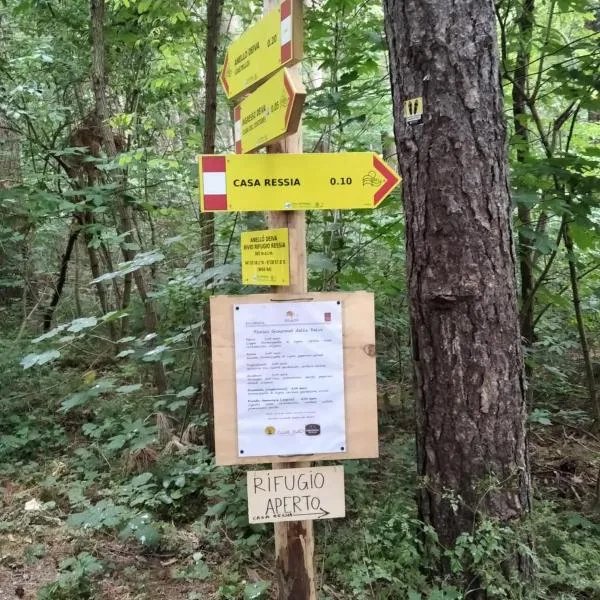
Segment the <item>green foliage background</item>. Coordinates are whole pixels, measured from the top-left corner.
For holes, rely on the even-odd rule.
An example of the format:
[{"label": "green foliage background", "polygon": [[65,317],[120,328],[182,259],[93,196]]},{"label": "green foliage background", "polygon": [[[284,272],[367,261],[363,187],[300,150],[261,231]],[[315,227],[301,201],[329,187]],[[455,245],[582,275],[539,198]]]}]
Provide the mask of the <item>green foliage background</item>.
[{"label": "green foliage background", "polygon": [[[203,143],[205,3],[182,0],[111,0],[107,2],[107,61],[110,120],[123,145],[114,161],[92,153],[89,145],[72,137],[93,109],[88,5],[77,1],[4,0],[0,5],[0,504],[0,537],[38,526],[22,508],[27,499],[38,498],[45,521],[82,536],[73,555],[61,562],[56,580],[39,589],[39,599],[99,598],[102,581],[120,570],[103,559],[102,544],[115,541],[142,555],[154,552],[179,556],[171,581],[213,585],[204,592],[215,598],[262,598],[271,593],[271,528],[247,524],[243,471],[215,467],[203,441],[208,411],[200,403],[204,300],[214,293],[245,294],[260,291],[240,283],[239,233],[266,225],[261,213],[217,215],[214,248],[215,266],[207,271],[201,241],[203,223],[197,204],[195,159]],[[600,534],[594,476],[600,466],[598,438],[590,432],[595,416],[581,361],[580,338],[573,312],[568,257],[559,233],[567,225],[572,242],[585,328],[594,360],[600,331],[599,274],[600,8],[582,0],[537,0],[531,41],[524,41],[517,27],[525,2],[496,2],[516,226],[535,260],[535,340],[524,349],[532,372],[531,426],[536,497],[531,521],[517,530],[483,519],[451,549],[442,547],[416,514],[412,425],[409,316],[404,274],[404,227],[400,192],[395,192],[376,212],[329,211],[307,214],[310,290],[371,290],[376,293],[382,451],[380,461],[346,462],[348,519],[317,524],[317,549],[322,598],[454,599],[471,597],[472,583],[440,578],[433,565],[445,559],[455,573],[474,572],[491,598],[600,598]],[[393,128],[382,11],[379,4],[357,0],[323,0],[307,6],[303,76],[308,92],[303,123],[305,152],[375,150],[394,164]],[[516,57],[528,42],[527,111],[518,117],[529,130],[528,142],[514,135],[512,100]],[[122,262],[124,232],[118,227],[114,170],[128,173],[124,197],[134,216],[134,261]],[[260,14],[260,2],[226,2],[220,50]],[[43,314],[50,302],[69,234],[81,226],[64,289],[49,332],[42,331]],[[502,571],[502,561],[534,539],[535,585],[526,587]],[[159,316],[159,329],[150,332],[144,324],[144,305],[134,288],[125,308],[122,295],[129,277],[142,272]],[[219,91],[216,151],[232,150],[231,105]],[[89,249],[97,252],[109,310],[103,312],[90,269]],[[169,388],[158,394],[151,379],[155,363],[164,365]],[[517,219],[518,207],[527,207],[529,222]],[[195,537],[193,548],[182,543],[183,531]],[[559,438],[561,459],[547,449]],[[91,221],[77,225],[77,214],[91,215]],[[139,598],[151,592],[138,582]],[[33,561],[45,553],[30,550]],[[248,579],[251,566],[260,576]]]}]

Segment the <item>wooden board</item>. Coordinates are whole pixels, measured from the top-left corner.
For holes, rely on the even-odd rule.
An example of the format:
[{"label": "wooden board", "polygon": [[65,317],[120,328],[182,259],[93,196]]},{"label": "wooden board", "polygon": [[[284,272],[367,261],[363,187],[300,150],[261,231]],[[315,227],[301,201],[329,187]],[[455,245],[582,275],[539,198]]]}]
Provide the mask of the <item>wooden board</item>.
[{"label": "wooden board", "polygon": [[[216,465],[251,464],[274,462],[292,462],[370,458],[378,457],[378,442],[374,309],[374,295],[367,292],[343,292],[315,293],[298,294],[261,294],[245,296],[217,296],[210,299],[211,322],[216,461]],[[344,373],[347,451],[339,453],[289,456],[272,456],[240,458],[237,451],[236,386],[233,310],[234,304],[291,301],[303,300],[342,300],[344,329]]]},{"label": "wooden board", "polygon": [[345,517],[344,466],[330,466],[322,467],[316,466],[307,468],[277,469],[247,472],[248,506],[249,523],[279,522],[301,520],[317,520]]}]

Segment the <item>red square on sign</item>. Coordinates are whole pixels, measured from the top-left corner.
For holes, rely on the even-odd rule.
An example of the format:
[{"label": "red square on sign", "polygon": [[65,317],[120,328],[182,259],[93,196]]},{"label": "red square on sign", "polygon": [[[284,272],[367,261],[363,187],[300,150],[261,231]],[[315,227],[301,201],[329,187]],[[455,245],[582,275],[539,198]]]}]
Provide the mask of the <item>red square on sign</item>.
[{"label": "red square on sign", "polygon": [[331,313],[329,312],[325,312],[324,314],[324,318],[325,322],[331,322]]}]

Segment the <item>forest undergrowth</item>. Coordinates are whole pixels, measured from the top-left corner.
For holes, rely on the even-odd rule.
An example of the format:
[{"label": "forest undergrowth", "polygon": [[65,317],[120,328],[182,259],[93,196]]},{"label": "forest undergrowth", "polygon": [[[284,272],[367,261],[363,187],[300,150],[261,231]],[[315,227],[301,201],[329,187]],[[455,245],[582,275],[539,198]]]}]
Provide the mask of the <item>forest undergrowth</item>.
[{"label": "forest undergrowth", "polygon": [[[111,377],[121,383],[128,375],[118,363],[91,366],[74,355],[29,372],[22,369],[17,356],[27,354],[27,340],[15,342],[15,337],[2,338],[0,468],[0,600],[18,597],[43,600],[108,599],[274,599],[272,526],[247,524],[244,469],[215,467],[203,444],[201,411],[181,430],[185,399],[154,397],[149,387],[133,383],[110,388]],[[535,490],[531,520],[520,530],[509,529],[487,520],[476,522],[451,551],[438,545],[434,531],[417,519],[415,498],[417,485],[411,403],[408,394],[388,381],[380,415],[381,456],[377,460],[345,461],[347,518],[316,523],[316,562],[322,600],[354,599],[467,599],[473,584],[457,589],[435,573],[434,564],[442,559],[459,573],[466,565],[493,598],[600,599],[600,532],[597,482],[600,439],[578,420],[581,411],[533,410],[530,425],[531,467]],[[498,568],[509,553],[522,551],[528,539],[534,542],[531,556],[536,569],[535,585],[525,587]],[[81,388],[98,392],[82,399]]]}]

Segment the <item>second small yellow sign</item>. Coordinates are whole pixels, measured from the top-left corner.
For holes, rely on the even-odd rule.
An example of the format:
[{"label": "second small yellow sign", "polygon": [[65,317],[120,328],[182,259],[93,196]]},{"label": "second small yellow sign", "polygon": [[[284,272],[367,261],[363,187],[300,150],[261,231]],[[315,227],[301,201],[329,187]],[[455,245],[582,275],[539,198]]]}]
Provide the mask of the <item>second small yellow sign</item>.
[{"label": "second small yellow sign", "polygon": [[289,249],[288,228],[243,232],[241,238],[242,282],[247,285],[278,285],[285,286],[289,285]]},{"label": "second small yellow sign", "polygon": [[296,132],[300,123],[303,105],[306,93],[303,87],[285,67],[279,71],[242,101],[234,110],[235,149],[236,153],[247,153],[260,148],[285,136]]}]

